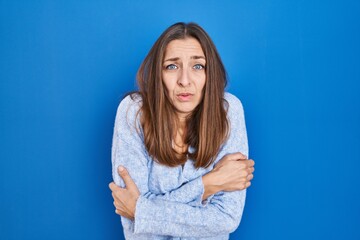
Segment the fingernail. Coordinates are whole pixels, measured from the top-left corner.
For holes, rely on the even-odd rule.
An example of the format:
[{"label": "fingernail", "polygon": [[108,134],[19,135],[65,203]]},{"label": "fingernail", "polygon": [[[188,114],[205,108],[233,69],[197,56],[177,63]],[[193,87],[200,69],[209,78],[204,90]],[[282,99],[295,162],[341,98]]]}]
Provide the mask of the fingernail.
[{"label": "fingernail", "polygon": [[118,168],[121,173],[124,169],[124,167],[123,166],[119,166],[119,168]]}]

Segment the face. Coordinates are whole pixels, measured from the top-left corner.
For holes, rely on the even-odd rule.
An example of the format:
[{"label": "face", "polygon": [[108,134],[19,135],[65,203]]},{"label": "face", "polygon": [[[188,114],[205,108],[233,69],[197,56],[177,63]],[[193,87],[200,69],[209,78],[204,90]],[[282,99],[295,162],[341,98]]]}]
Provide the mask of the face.
[{"label": "face", "polygon": [[167,46],[164,58],[162,73],[163,82],[171,102],[176,109],[179,117],[185,117],[197,107],[202,98],[202,91],[204,87],[206,79],[205,69],[206,65],[205,55],[204,54],[200,44],[195,38],[187,38],[185,39],[171,41]]}]

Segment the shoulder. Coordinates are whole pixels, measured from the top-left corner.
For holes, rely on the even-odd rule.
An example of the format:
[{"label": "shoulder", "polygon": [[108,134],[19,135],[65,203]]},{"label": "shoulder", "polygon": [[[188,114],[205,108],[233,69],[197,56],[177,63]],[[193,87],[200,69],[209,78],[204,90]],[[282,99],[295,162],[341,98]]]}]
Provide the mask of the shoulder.
[{"label": "shoulder", "polygon": [[126,127],[130,127],[138,124],[139,122],[139,112],[142,105],[142,100],[139,94],[132,94],[127,96],[119,103],[117,110],[116,117],[116,124],[119,128],[119,126]]},{"label": "shoulder", "polygon": [[119,104],[117,110],[117,117],[125,117],[123,116],[131,117],[131,118],[135,117],[140,109],[142,104],[142,100],[140,96],[141,95],[135,94],[129,94],[131,95],[127,95]]},{"label": "shoulder", "polygon": [[231,118],[234,116],[239,116],[239,114],[242,115],[244,114],[243,106],[242,103],[239,98],[238,98],[234,95],[228,92],[225,92],[224,96],[225,104],[226,108],[227,106],[228,113],[228,117]]},{"label": "shoulder", "polygon": [[227,117],[229,125],[229,136],[222,148],[221,152],[220,157],[230,153],[240,152],[248,156],[248,149],[247,134],[243,106],[240,100],[234,95],[229,93],[225,93],[224,97],[225,105],[227,105]]},{"label": "shoulder", "polygon": [[141,95],[135,94],[132,94],[128,95],[120,102],[118,107],[118,111],[138,111],[140,108],[142,104],[142,100],[140,96]]}]

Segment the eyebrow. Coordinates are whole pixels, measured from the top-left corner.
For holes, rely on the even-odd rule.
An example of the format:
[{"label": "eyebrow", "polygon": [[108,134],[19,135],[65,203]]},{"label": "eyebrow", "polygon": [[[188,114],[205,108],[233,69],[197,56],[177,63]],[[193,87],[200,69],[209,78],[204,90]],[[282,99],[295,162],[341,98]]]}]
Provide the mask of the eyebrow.
[{"label": "eyebrow", "polygon": [[[173,57],[175,58],[170,58],[165,60],[164,62],[171,61],[177,61],[181,58],[177,57]],[[204,59],[205,61],[205,57],[203,56],[191,56],[190,59]]]}]

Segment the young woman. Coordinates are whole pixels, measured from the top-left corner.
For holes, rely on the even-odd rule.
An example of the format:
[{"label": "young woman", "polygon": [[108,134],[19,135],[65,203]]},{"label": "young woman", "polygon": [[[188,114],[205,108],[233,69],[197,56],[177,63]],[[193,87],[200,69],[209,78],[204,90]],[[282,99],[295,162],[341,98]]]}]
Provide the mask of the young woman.
[{"label": "young woman", "polygon": [[142,64],[137,75],[139,91],[129,95],[121,101],[117,113],[114,130],[112,154],[113,174],[114,182],[110,184],[117,214],[121,215],[122,223],[126,239],[229,239],[229,233],[235,230],[240,222],[245,202],[246,188],[250,186],[250,181],[253,177],[254,161],[247,159],[248,148],[243,109],[240,101],[233,95],[224,92],[227,81],[225,69],[214,45],[207,33],[196,23],[178,23],[171,26],[159,37]]}]

